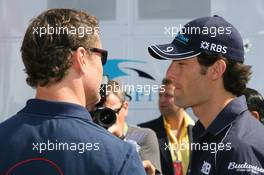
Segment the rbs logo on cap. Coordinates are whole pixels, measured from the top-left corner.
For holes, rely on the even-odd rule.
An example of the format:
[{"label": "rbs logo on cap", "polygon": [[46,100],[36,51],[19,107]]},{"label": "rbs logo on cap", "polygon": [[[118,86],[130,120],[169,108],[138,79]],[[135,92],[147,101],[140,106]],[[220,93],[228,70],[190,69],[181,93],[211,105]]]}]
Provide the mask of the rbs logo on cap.
[{"label": "rbs logo on cap", "polygon": [[206,41],[202,41],[200,47],[202,49],[211,51],[220,53],[224,54],[227,53],[227,46],[224,46],[219,44],[211,43]]}]

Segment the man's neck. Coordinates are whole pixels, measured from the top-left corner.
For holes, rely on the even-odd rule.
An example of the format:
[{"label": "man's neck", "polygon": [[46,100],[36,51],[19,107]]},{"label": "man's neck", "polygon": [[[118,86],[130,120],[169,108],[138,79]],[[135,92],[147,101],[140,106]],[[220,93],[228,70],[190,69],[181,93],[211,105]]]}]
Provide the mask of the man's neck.
[{"label": "man's neck", "polygon": [[[50,86],[41,87],[37,87],[36,98],[39,99],[47,100],[58,101],[66,102],[78,104],[85,107],[86,105],[85,99],[85,95],[80,95],[81,92],[85,92],[80,89],[79,90],[79,91],[75,91],[73,86],[69,85],[65,85],[58,83],[58,84]],[[76,92],[80,93],[78,94],[76,94]],[[81,87],[83,86],[78,86]],[[84,98],[81,98],[82,97]]]},{"label": "man's neck", "polygon": [[180,109],[178,111],[173,114],[166,116],[164,116],[166,121],[171,127],[172,130],[179,130],[182,124],[184,116],[184,110]]},{"label": "man's neck", "polygon": [[198,106],[193,106],[192,109],[194,113],[199,119],[205,128],[206,129],[207,129],[221,111],[236,97],[230,93],[215,93],[218,95],[216,95],[208,101],[205,102],[205,103],[197,105]]}]

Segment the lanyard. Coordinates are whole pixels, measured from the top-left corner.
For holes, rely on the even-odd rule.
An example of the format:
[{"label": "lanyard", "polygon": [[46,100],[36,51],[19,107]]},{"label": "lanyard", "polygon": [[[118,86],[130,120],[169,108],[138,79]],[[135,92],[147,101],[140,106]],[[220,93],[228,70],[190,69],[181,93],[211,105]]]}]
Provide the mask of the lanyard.
[{"label": "lanyard", "polygon": [[[171,144],[170,150],[173,163],[174,171],[174,175],[183,175],[183,171],[182,158],[179,152],[179,147],[180,145],[177,139],[176,134],[175,135],[171,129],[170,130],[170,125],[167,123],[165,119],[164,120],[164,124],[167,136],[168,136],[169,144]],[[177,149],[175,149],[175,146],[177,146]]]}]

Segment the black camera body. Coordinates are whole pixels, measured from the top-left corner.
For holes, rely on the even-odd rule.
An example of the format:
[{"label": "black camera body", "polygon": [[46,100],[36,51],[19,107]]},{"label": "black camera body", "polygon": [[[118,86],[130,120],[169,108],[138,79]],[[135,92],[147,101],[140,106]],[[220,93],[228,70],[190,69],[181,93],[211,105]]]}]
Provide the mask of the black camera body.
[{"label": "black camera body", "polygon": [[107,129],[113,125],[116,121],[116,114],[112,109],[105,107],[99,107],[94,111],[92,111],[90,112],[94,122],[106,129]]}]

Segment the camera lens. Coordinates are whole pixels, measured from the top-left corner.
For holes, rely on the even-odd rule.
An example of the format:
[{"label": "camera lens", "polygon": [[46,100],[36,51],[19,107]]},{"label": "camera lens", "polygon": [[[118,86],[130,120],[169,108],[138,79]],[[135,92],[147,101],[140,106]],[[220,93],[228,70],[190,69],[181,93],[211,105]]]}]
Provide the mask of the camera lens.
[{"label": "camera lens", "polygon": [[107,129],[111,126],[116,122],[116,114],[112,109],[105,107],[101,107],[99,108],[98,108],[94,111],[91,112],[92,117],[94,121],[94,122],[98,124],[106,129]]}]

